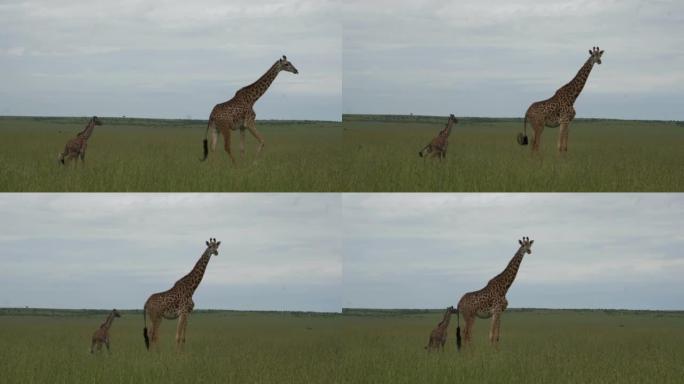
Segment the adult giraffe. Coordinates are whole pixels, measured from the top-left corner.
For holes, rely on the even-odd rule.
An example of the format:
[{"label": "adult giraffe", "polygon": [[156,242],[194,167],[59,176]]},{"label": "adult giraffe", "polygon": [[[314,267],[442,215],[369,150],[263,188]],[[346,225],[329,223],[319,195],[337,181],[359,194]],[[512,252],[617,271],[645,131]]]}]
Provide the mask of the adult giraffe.
[{"label": "adult giraffe", "polygon": [[[166,291],[153,294],[149,297],[144,306],[144,317],[145,327],[143,332],[146,348],[149,349],[151,343],[153,344],[158,341],[158,333],[162,318],[171,319],[179,318],[176,334],[176,343],[179,348],[185,343],[185,334],[187,323],[187,318],[194,307],[192,297],[202,279],[211,255],[218,255],[218,249],[220,242],[213,238],[206,242],[206,249],[192,270],[186,275],[177,281],[172,288]],[[152,329],[149,335],[146,325],[146,319],[148,315],[152,323]]]},{"label": "adult giraffe", "polygon": [[526,126],[529,119],[534,131],[534,136],[532,148],[533,151],[538,151],[540,146],[542,133],[545,126],[552,128],[560,126],[560,130],[558,136],[558,152],[567,152],[567,147],[569,124],[574,118],[576,113],[573,106],[575,101],[582,91],[594,64],[601,64],[601,58],[604,51],[595,46],[589,52],[590,56],[571,81],[557,90],[553,97],[545,100],[532,103],[525,114],[524,125],[524,133],[518,135],[518,143],[522,145],[527,145]]},{"label": "adult giraffe", "polygon": [[[499,274],[490,280],[485,287],[477,291],[467,293],[463,295],[458,304],[456,311],[458,322],[458,316],[463,315],[465,322],[465,330],[464,337],[465,343],[469,343],[471,339],[473,325],[476,317],[485,318],[492,317],[491,327],[489,335],[490,343],[496,346],[499,340],[500,317],[508,304],[505,295],[515,279],[519,267],[525,254],[531,254],[531,247],[534,241],[526,237],[519,241],[519,248],[505,269]],[[457,329],[457,346],[459,350],[461,346],[460,329],[460,323]]]},{"label": "adult giraffe", "polygon": [[264,145],[264,139],[256,129],[255,119],[256,115],[253,109],[255,102],[264,94],[281,71],[285,71],[298,74],[298,70],[284,56],[276,61],[257,81],[237,91],[232,99],[214,106],[210,115],[203,143],[204,155],[202,161],[206,160],[208,153],[208,136],[210,129],[212,134],[211,151],[215,151],[219,131],[224,137],[224,148],[230,157],[233,164],[235,164],[235,159],[231,152],[231,130],[240,130],[240,145],[241,157],[244,156],[245,129],[249,130],[252,135],[257,139],[258,143],[256,154],[260,153]]}]

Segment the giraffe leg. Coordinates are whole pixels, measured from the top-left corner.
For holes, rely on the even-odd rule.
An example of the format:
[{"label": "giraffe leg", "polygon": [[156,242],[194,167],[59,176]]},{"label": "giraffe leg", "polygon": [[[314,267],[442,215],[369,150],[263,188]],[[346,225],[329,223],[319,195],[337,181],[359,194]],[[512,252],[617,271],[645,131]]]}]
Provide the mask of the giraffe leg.
[{"label": "giraffe leg", "polygon": [[215,152],[218,139],[218,130],[216,127],[215,123],[210,127],[211,133],[211,140],[210,151]]},{"label": "giraffe leg", "polygon": [[153,346],[158,346],[159,329],[161,322],[161,317],[153,317],[155,318],[151,318],[152,324],[150,335],[150,345]]},{"label": "giraffe leg", "polygon": [[225,150],[228,154],[231,160],[233,165],[235,165],[236,164],[235,159],[231,151],[231,135],[230,128],[226,128],[228,129],[223,129],[224,141],[224,148]]},{"label": "giraffe leg", "polygon": [[96,344],[96,340],[92,340],[91,343],[90,349],[90,353],[93,354],[94,352],[94,348]]},{"label": "giraffe leg", "polygon": [[108,337],[104,340],[104,342],[108,352],[110,352],[110,341]]},{"label": "giraffe leg", "polygon": [[501,312],[499,311],[494,311],[492,315],[491,326],[489,335],[489,339],[492,346],[497,346],[498,338],[498,330],[500,322],[500,316]]},{"label": "giraffe leg", "polygon": [[560,125],[559,136],[559,140],[558,148],[559,152],[567,152],[567,144],[569,129],[569,123],[564,123]]},{"label": "giraffe leg", "polygon": [[472,334],[472,330],[474,323],[475,320],[474,315],[466,315],[468,316],[464,316],[465,321],[464,344],[470,344]]},{"label": "giraffe leg", "polygon": [[245,129],[246,128],[242,127],[240,129],[240,156],[241,160],[243,160],[245,155]]},{"label": "giraffe leg", "polygon": [[254,121],[253,119],[245,122],[245,125],[252,135],[257,139],[258,143],[257,145],[256,156],[258,156],[265,144],[262,136],[256,129],[255,119]]},{"label": "giraffe leg", "polygon": [[179,317],[176,334],[176,344],[177,348],[181,349],[185,341],[184,332],[185,334],[185,328],[187,324],[187,315],[186,313],[182,313]]},{"label": "giraffe leg", "polygon": [[535,121],[533,121],[532,124],[534,135],[532,150],[534,152],[539,151],[540,144],[541,142],[541,138],[543,131],[544,127],[543,123]]}]

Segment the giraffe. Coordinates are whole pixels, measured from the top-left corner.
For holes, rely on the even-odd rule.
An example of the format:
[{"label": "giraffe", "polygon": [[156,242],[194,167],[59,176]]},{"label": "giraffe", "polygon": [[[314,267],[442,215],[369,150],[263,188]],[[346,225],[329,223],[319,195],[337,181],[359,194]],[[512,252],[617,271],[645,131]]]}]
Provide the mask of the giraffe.
[{"label": "giraffe", "polygon": [[[144,306],[144,318],[145,326],[143,332],[146,348],[149,349],[150,345],[157,343],[158,337],[159,327],[163,318],[168,319],[174,319],[179,318],[177,326],[176,337],[176,341],[177,347],[182,347],[185,342],[185,335],[187,323],[187,319],[194,306],[192,296],[202,280],[206,267],[212,255],[218,255],[218,248],[221,242],[217,242],[214,237],[205,243],[207,247],[191,271],[176,282],[172,288],[163,292],[152,294],[147,300]],[[152,328],[149,336],[146,324],[146,317],[149,316],[152,323]]]},{"label": "giraffe", "polygon": [[450,134],[453,127],[458,121],[454,115],[450,114],[447,124],[445,126],[439,133],[435,138],[433,138],[429,144],[419,151],[419,157],[426,157],[430,156],[433,157],[438,156],[440,159],[445,158],[447,150],[448,144],[448,139]]},{"label": "giraffe", "polygon": [[97,116],[93,116],[89,121],[85,128],[80,132],[78,133],[76,137],[68,141],[63,152],[58,155],[58,160],[61,164],[65,164],[65,156],[68,159],[75,159],[80,157],[81,161],[84,161],[85,153],[87,146],[87,142],[93,131],[96,125],[102,125],[102,121]]},{"label": "giraffe", "polygon": [[113,309],[108,316],[105,321],[100,326],[92,335],[91,341],[90,354],[94,353],[94,347],[97,346],[97,351],[101,350],[102,344],[106,344],[105,345],[108,351],[110,351],[110,343],[109,330],[113,322],[114,318],[121,317],[120,313],[115,309]]},{"label": "giraffe", "polygon": [[442,320],[431,332],[428,345],[424,348],[429,352],[433,349],[438,349],[441,347],[442,352],[444,350],[444,346],[446,342],[448,326],[450,321],[450,317],[455,311],[453,306],[451,306],[446,309]]},{"label": "giraffe", "polygon": [[582,91],[594,64],[601,64],[601,58],[604,52],[597,47],[593,47],[589,52],[589,57],[572,80],[557,90],[553,97],[545,100],[532,103],[526,112],[524,122],[524,133],[518,135],[518,144],[527,146],[526,126],[528,118],[534,131],[534,135],[532,151],[538,151],[540,146],[542,133],[545,126],[552,128],[560,126],[560,130],[558,136],[558,151],[562,153],[567,151],[567,147],[569,124],[574,118],[576,113],[573,106],[575,101]]},{"label": "giraffe", "polygon": [[[476,316],[482,318],[492,318],[489,336],[490,343],[494,346],[497,346],[499,339],[500,317],[503,312],[507,307],[508,303],[505,296],[515,278],[521,262],[525,254],[531,254],[531,247],[534,241],[529,239],[529,237],[523,237],[519,242],[519,248],[503,272],[502,272],[490,280],[485,287],[477,291],[464,293],[457,306],[456,312],[458,320],[459,313],[464,317],[465,323],[465,329],[464,338],[466,344],[470,342],[474,323]],[[460,339],[460,323],[457,332],[457,346],[459,350],[461,346]]]},{"label": "giraffe", "polygon": [[241,159],[244,155],[245,128],[258,140],[256,153],[257,157],[264,146],[264,140],[261,134],[257,131],[255,122],[256,114],[253,109],[255,103],[268,89],[280,71],[286,71],[298,75],[298,70],[288,60],[284,54],[281,59],[277,60],[260,78],[253,83],[237,91],[232,99],[214,106],[210,115],[203,143],[204,151],[203,162],[208,157],[208,135],[210,131],[212,135],[211,150],[215,151],[219,130],[224,138],[224,148],[235,166],[235,159],[231,152],[231,130],[240,130],[240,145]]}]

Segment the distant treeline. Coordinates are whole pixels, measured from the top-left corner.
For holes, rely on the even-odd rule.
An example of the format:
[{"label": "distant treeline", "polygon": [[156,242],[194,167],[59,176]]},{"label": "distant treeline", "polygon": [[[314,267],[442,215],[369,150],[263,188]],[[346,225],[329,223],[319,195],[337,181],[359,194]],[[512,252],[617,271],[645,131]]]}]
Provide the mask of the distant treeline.
[{"label": "distant treeline", "polygon": [[[48,308],[0,308],[0,316],[52,316],[67,317],[76,316],[105,315],[109,313],[112,309],[70,309]],[[251,311],[229,310],[199,309],[194,309],[193,314],[231,314],[244,315],[257,314],[284,315],[296,317],[319,317],[338,316],[340,313],[324,312],[296,311]],[[127,310],[118,309],[121,314],[135,314],[142,315],[142,309],[135,310],[131,309]]]},{"label": "distant treeline", "polygon": [[[609,315],[632,314],[644,314],[660,316],[684,316],[684,311],[639,310],[617,309],[557,309],[535,308],[508,308],[506,312],[529,313],[560,313],[564,312],[583,313],[601,313]],[[343,308],[341,313],[345,315],[364,316],[392,316],[413,315],[441,313],[446,309],[384,309],[362,308]]]},{"label": "distant treeline", "polygon": [[[103,116],[101,117],[105,125],[124,125],[163,126],[168,127],[177,126],[200,125],[206,126],[208,120],[194,119],[168,119],[146,118],[122,117],[111,117]],[[38,117],[26,116],[0,116],[0,121],[5,120],[17,120],[43,122],[58,124],[85,124],[91,116],[77,117],[58,117],[42,116]],[[276,125],[283,124],[306,124],[337,123],[339,122],[312,120],[268,120],[256,120],[260,124],[272,124]]]},{"label": "distant treeline", "polygon": [[[448,116],[412,115],[384,115],[362,114],[343,114],[343,121],[354,122],[360,122],[364,121],[371,122],[378,122],[382,121],[391,122],[403,122],[410,123],[421,122],[430,123],[445,122]],[[480,117],[463,117],[456,115],[460,123],[509,123],[513,122],[518,123],[523,123],[523,117],[504,117],[500,118]],[[574,121],[602,122],[637,121],[646,123],[651,122],[670,122],[684,127],[684,122],[673,120],[632,120],[614,119],[592,118],[578,118]]]}]

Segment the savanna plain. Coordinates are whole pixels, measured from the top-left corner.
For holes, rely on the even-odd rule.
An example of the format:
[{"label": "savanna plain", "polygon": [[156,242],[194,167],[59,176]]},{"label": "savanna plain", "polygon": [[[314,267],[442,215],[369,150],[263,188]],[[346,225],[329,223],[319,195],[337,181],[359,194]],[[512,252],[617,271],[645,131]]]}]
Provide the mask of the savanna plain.
[{"label": "savanna plain", "polygon": [[501,337],[498,350],[489,345],[488,336],[490,321],[479,319],[475,321],[472,348],[465,347],[460,351],[456,350],[455,340],[456,318],[452,316],[445,351],[428,353],[422,348],[427,345],[430,331],[442,319],[442,311],[389,311],[352,309],[345,312],[341,342],[342,356],[338,371],[341,382],[356,383],[616,383],[680,383],[684,373],[684,312],[667,312],[600,310],[520,310],[510,309],[503,314],[501,322]]},{"label": "savanna plain", "polygon": [[346,309],[340,314],[280,312],[199,311],[190,317],[185,348],[181,352],[174,347],[175,321],[162,322],[159,351],[145,351],[142,333],[143,321],[141,311],[123,311],[111,328],[111,352],[89,353],[90,337],[109,311],[2,309],[0,313],[0,370],[6,383],[64,383],[83,382],[116,383],[195,382],[278,383],[481,383],[680,383],[684,373],[684,312],[601,310],[555,310],[509,309],[502,318],[500,348],[492,348],[487,341],[489,320],[477,320],[471,345],[458,352],[455,345],[456,318],[452,318],[444,351],[427,353],[425,349],[430,331],[442,318],[442,310],[386,310]]},{"label": "savanna plain", "polygon": [[19,192],[241,192],[317,192],[338,191],[341,187],[341,126],[339,122],[310,121],[257,121],[257,128],[265,139],[265,146],[259,157],[255,156],[257,142],[250,134],[246,134],[246,156],[240,160],[239,132],[232,131],[232,149],[237,163],[234,167],[223,147],[223,137],[219,136],[216,152],[210,154],[206,162],[201,162],[207,121],[191,120],[168,120],[102,117],[103,125],[97,126],[89,140],[84,162],[72,161],[63,166],[58,163],[57,156],[64,148],[65,144],[84,128],[89,118],[34,117],[0,117],[0,191]]},{"label": "savanna plain", "polygon": [[339,359],[339,315],[315,313],[277,312],[198,311],[189,317],[184,350],[178,351],[175,346],[176,321],[162,321],[159,351],[146,351],[143,337],[143,311],[120,311],[122,316],[116,319],[110,329],[111,351],[102,350],[91,355],[89,351],[91,335],[105,319],[109,311],[21,310],[0,309],[0,369],[3,383],[260,383],[319,383],[334,382]]},{"label": "savanna plain", "polygon": [[642,121],[587,119],[577,119],[570,125],[568,152],[560,156],[556,149],[558,128],[544,128],[541,149],[537,154],[531,153],[532,130],[528,123],[527,132],[531,144],[523,147],[516,142],[516,135],[523,131],[523,119],[485,118],[459,118],[451,133],[445,160],[419,158],[418,153],[440,131],[447,121],[447,117],[383,115],[343,115],[345,177],[344,191],[378,192],[382,191],[433,192],[620,192],[628,191],[659,192],[684,190],[684,122],[670,121]]}]

